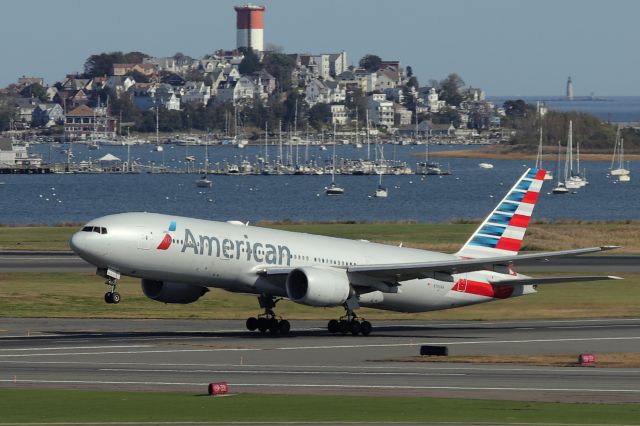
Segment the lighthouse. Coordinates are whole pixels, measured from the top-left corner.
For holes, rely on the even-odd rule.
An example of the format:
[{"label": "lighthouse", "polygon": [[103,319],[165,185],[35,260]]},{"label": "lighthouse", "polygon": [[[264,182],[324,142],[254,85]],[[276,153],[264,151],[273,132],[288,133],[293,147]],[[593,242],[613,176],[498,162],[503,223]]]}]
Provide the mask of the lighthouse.
[{"label": "lighthouse", "polygon": [[237,14],[237,48],[241,47],[250,48],[257,52],[264,52],[263,23],[263,19],[265,7],[249,4],[242,6],[235,6],[234,8]]},{"label": "lighthouse", "polygon": [[571,77],[569,76],[567,81],[566,92],[566,96],[567,100],[572,101],[574,98],[573,86]]}]

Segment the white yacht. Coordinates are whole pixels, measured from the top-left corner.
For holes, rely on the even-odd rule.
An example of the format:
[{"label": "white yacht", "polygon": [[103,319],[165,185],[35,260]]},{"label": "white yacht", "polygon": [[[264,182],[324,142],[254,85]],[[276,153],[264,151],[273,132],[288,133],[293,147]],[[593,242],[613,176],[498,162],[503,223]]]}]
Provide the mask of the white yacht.
[{"label": "white yacht", "polygon": [[494,167],[493,165],[489,163],[483,162],[484,163],[479,163],[479,167],[483,169],[492,169]]},{"label": "white yacht", "polygon": [[387,198],[388,196],[388,192],[387,188],[382,185],[382,173],[379,173],[379,183],[374,195],[377,198]]},{"label": "white yacht", "polygon": [[[623,139],[620,135],[620,127],[618,126],[614,148],[614,152],[612,158],[610,169],[610,174],[613,176],[617,176],[619,182],[630,182],[630,173],[629,169],[624,167],[624,150]],[[618,163],[618,167],[615,170],[614,167],[616,162]]]}]

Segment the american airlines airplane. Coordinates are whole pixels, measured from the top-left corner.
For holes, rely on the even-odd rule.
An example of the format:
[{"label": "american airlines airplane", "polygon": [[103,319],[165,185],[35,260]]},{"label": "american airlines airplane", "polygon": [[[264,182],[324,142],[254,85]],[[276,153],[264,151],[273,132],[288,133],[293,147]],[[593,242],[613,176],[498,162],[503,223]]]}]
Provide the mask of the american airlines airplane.
[{"label": "american airlines airplane", "polygon": [[195,302],[213,287],[257,296],[264,313],[247,319],[246,326],[251,331],[287,334],[291,324],[273,312],[277,302],[285,298],[300,304],[321,307],[344,306],[345,316],[328,322],[328,331],[334,333],[370,335],[372,324],[356,315],[359,306],[401,312],[422,312],[466,306],[535,293],[538,285],[568,282],[619,279],[613,276],[584,276],[532,278],[515,272],[513,266],[521,261],[584,254],[617,248],[610,246],[517,255],[543,183],[545,170],[528,169],[456,254],[452,254],[256,227],[236,221],[218,222],[150,213],[128,213],[109,215],[91,221],[71,237],[70,246],[80,257],[97,267],[97,274],[105,278],[111,290],[104,295],[106,303],[120,303],[117,281],[123,275],[140,278],[143,294],[157,302],[185,304]]}]

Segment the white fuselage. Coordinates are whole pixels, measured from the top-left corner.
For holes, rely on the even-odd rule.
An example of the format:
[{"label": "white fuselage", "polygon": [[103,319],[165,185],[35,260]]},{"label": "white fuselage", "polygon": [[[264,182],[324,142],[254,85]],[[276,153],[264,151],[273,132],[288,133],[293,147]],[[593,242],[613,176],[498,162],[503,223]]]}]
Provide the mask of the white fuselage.
[{"label": "white fuselage", "polygon": [[[263,228],[245,225],[239,222],[218,222],[150,213],[126,213],[101,217],[91,221],[71,238],[71,248],[84,259],[99,268],[114,270],[124,275],[158,281],[171,281],[207,287],[215,287],[235,292],[287,297],[283,279],[259,273],[270,268],[283,269],[310,266],[343,270],[355,265],[406,263],[458,259],[453,255],[416,249]],[[490,301],[499,298],[513,297],[536,292],[532,286],[493,286],[487,281],[518,276],[515,272],[507,275],[491,271],[454,274],[451,282],[430,278],[402,281],[395,292],[371,291],[359,295],[359,305],[368,307],[404,312],[417,312],[445,309]],[[363,280],[356,274],[347,272],[351,281]],[[91,227],[98,228],[97,232],[87,231]]]}]

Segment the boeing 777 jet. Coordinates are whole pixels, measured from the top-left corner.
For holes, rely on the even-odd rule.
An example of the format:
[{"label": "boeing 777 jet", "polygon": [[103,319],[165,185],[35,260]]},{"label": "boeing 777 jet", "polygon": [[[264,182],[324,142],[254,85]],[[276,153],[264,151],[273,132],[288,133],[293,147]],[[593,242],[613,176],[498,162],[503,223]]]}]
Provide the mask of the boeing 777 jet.
[{"label": "boeing 777 jet", "polygon": [[517,273],[513,268],[518,262],[596,252],[616,248],[611,246],[518,255],[522,242],[543,183],[545,170],[528,169],[456,254],[450,254],[367,242],[276,230],[252,226],[237,221],[219,222],[151,213],[127,213],[104,216],[89,222],[71,238],[70,247],[82,258],[97,267],[97,274],[105,278],[110,290],[104,295],[107,303],[121,302],[116,283],[122,275],[140,278],[143,294],[157,302],[185,304],[195,302],[213,287],[235,292],[256,295],[263,313],[246,320],[248,330],[284,334],[290,331],[290,323],[274,313],[276,302],[285,298],[297,303],[319,307],[344,306],[345,316],[328,321],[328,332],[370,335],[372,324],[356,315],[359,306],[401,312],[420,312],[448,309],[536,293],[537,285],[620,278],[611,276],[585,276],[533,278]]}]

